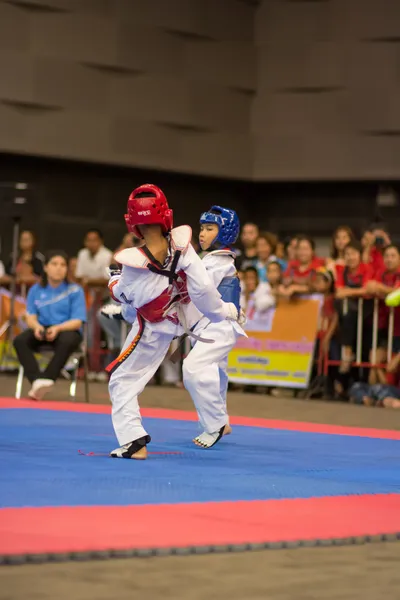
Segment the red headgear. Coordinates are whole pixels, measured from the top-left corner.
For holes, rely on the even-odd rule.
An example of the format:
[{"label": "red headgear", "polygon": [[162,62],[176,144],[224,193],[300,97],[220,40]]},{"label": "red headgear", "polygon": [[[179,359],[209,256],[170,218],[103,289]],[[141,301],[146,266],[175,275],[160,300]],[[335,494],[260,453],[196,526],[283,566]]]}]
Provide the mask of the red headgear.
[{"label": "red headgear", "polygon": [[125,219],[128,230],[141,239],[143,238],[138,226],[140,225],[159,224],[164,234],[168,233],[173,228],[173,211],[169,208],[167,200],[161,189],[152,184],[144,184],[133,191],[129,197],[127,207],[127,212]]}]

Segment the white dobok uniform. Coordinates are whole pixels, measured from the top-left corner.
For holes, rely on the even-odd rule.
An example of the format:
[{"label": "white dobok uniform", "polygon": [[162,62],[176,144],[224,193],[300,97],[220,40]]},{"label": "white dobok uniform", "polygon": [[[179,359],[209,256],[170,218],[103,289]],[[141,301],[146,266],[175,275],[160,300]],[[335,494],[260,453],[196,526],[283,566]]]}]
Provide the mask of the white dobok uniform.
[{"label": "white dobok uniform", "polygon": [[[164,265],[156,265],[146,254],[144,248],[130,248],[122,250],[115,255],[115,260],[123,266],[121,273],[110,278],[109,288],[114,299],[130,307],[123,312],[129,314],[131,322],[136,312],[136,318],[128,335],[120,355],[107,369],[111,373],[109,388],[112,405],[112,419],[115,432],[121,446],[147,435],[142,423],[138,401],[138,396],[153,376],[163,360],[174,337],[179,336],[184,333],[183,323],[188,330],[197,323],[203,314],[212,322],[221,322],[231,315],[231,307],[221,299],[202,262],[191,245],[191,227],[182,226],[172,230],[169,237],[170,243],[169,255]],[[170,268],[178,251],[180,254],[175,271],[177,277],[173,282],[159,272],[161,267],[166,273]],[[214,344],[205,344],[209,347]]]},{"label": "white dobok uniform", "polygon": [[[218,431],[229,422],[227,410],[227,398],[228,378],[227,371],[228,355],[236,343],[238,337],[247,335],[237,322],[230,321],[211,322],[205,315],[194,328],[194,333],[204,338],[210,338],[216,341],[211,344],[196,341],[193,348],[183,362],[183,381],[195,404],[201,425],[206,433],[213,433]],[[234,260],[235,255],[230,249],[220,249],[206,254],[202,261],[217,289],[224,278],[237,276]]]}]

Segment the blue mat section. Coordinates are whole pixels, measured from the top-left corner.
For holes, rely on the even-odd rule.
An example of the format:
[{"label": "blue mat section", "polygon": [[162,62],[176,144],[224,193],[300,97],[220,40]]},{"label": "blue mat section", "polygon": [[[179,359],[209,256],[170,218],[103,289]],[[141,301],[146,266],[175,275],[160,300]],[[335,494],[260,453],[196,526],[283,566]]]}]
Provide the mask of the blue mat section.
[{"label": "blue mat section", "polygon": [[[396,441],[234,426],[234,434],[209,450],[198,449],[190,441],[198,432],[198,424],[190,422],[146,418],[145,424],[154,439],[148,450],[152,452],[178,452],[182,454],[154,454],[147,461],[119,460],[102,456],[117,446],[108,415],[25,409],[1,409],[0,414],[0,445],[2,457],[0,475],[0,507],[148,504],[318,497],[340,495],[400,492],[400,443]],[[78,450],[101,454],[93,456],[80,456]]]}]

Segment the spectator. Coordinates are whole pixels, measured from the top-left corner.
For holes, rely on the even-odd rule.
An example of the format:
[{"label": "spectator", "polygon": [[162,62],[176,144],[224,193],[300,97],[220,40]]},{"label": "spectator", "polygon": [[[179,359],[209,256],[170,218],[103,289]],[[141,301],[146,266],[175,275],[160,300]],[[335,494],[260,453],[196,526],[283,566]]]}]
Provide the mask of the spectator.
[{"label": "spectator", "polygon": [[386,382],[381,384],[375,384],[373,385],[361,382],[357,382],[350,388],[349,392],[350,402],[358,404],[363,404],[367,406],[379,406],[387,408],[400,408],[400,354],[397,354],[387,367]]},{"label": "spectator", "polygon": [[85,289],[86,301],[89,312],[88,319],[88,344],[90,351],[90,371],[88,375],[90,380],[96,379],[101,370],[101,334],[96,317],[97,312],[101,305],[104,299],[109,297],[107,286],[108,282],[107,269],[112,261],[113,253],[103,245],[103,234],[97,229],[91,229],[86,233],[84,243],[86,247],[79,251],[75,276]]},{"label": "spectator", "polygon": [[71,257],[68,262],[68,273],[67,277],[69,282],[72,283],[77,283],[78,281],[77,277],[76,277],[77,257]]},{"label": "spectator", "polygon": [[[97,318],[101,328],[106,335],[108,349],[113,357],[118,354],[121,347],[121,336],[123,325],[123,320],[109,319],[101,312],[103,308],[99,308],[97,314]],[[141,244],[141,240],[137,238],[131,233],[126,233],[123,238],[120,245],[115,253],[124,249],[135,247]],[[109,379],[105,372],[101,372],[95,375],[98,381],[105,381]],[[112,304],[119,305],[112,298],[108,298],[106,304]]]},{"label": "spectator", "polygon": [[[336,361],[340,361],[340,341],[338,333],[339,316],[336,309],[334,296],[335,286],[333,273],[325,267],[320,267],[316,272],[314,283],[313,285],[314,291],[323,296],[323,302],[320,315],[320,324],[317,339],[316,356],[321,357],[320,352],[331,360]],[[328,375],[328,384],[331,391],[336,391],[342,394],[343,388],[337,380],[337,367],[330,367]]]},{"label": "spectator", "polygon": [[282,279],[283,271],[281,263],[278,261],[270,260],[267,265],[267,279],[270,286],[271,290],[275,297],[279,294],[279,288],[282,283]]},{"label": "spectator", "polygon": [[355,236],[351,228],[347,226],[339,226],[334,232],[332,236],[332,242],[331,255],[326,262],[326,267],[334,274],[335,280],[339,271],[343,271],[345,263],[344,258],[344,251],[346,247],[351,241],[355,240]]},{"label": "spectator", "polygon": [[[33,399],[39,400],[52,388],[68,358],[72,352],[78,348],[82,340],[81,329],[82,325],[86,320],[86,312],[84,294],[80,285],[68,283],[67,279],[68,259],[63,251],[54,251],[49,253],[46,259],[41,282],[34,285],[29,291],[27,299],[27,310],[26,321],[29,328],[15,338],[14,344],[19,360],[32,387],[28,395]],[[42,374],[34,354],[42,344],[50,345],[55,354]]]},{"label": "spectator", "polygon": [[[319,335],[324,353],[328,353],[332,346],[335,345],[335,351],[329,354],[339,355],[336,351],[338,346],[333,341],[338,329],[338,323],[339,319],[335,304],[334,290],[335,290],[333,273],[324,267],[320,267],[316,273],[313,287],[315,292],[323,296],[323,302],[321,312],[321,321]],[[336,361],[336,358],[331,359]]]},{"label": "spectator", "polygon": [[312,286],[316,271],[319,267],[323,266],[324,261],[315,256],[315,245],[314,240],[306,236],[299,236],[297,240],[296,260],[289,262],[288,267],[284,275],[283,284],[279,289],[280,294],[289,298],[296,294],[306,294],[312,292]]},{"label": "spectator", "polygon": [[257,225],[253,223],[245,223],[241,229],[240,240],[243,248],[242,252],[238,253],[236,260],[236,266],[238,271],[244,271],[247,267],[255,265],[257,258],[257,251],[256,244],[259,233],[259,229]]},{"label": "spectator", "polygon": [[244,271],[243,282],[243,288],[240,301],[242,309],[249,318],[253,317],[255,312],[264,312],[275,305],[276,300],[270,284],[266,282],[260,282],[258,272],[255,267],[249,267]]},{"label": "spectator", "polygon": [[86,285],[92,287],[106,287],[108,280],[106,273],[109,266],[112,261],[112,252],[104,246],[104,241],[103,234],[97,229],[91,229],[87,231],[84,242],[84,248],[79,251],[77,260],[76,275],[82,285]]},{"label": "spectator", "polygon": [[286,266],[286,262],[284,260],[276,258],[275,252],[278,239],[276,235],[269,232],[261,233],[257,239],[256,245],[257,253],[257,260],[255,265],[257,269],[260,281],[265,282],[267,281],[267,266],[270,261],[278,262],[281,266],[282,270],[285,270]]},{"label": "spectator", "polygon": [[[372,272],[370,266],[361,262],[361,246],[356,241],[352,241],[346,246],[344,254],[345,266],[342,273],[338,273],[338,277],[336,283],[336,298],[342,301],[346,299],[347,303],[346,310],[342,307],[340,319],[341,331],[342,353],[342,361],[340,369],[340,373],[346,373],[350,370],[353,359],[353,351],[355,347],[357,332],[358,304],[358,298],[365,296],[367,283],[372,277]],[[372,311],[370,303],[364,302],[364,324],[371,316]],[[367,331],[366,327],[363,327],[364,337]]]},{"label": "spectator", "polygon": [[[374,280],[369,281],[366,285],[366,290],[368,294],[373,295],[381,299],[379,304],[378,333],[378,347],[376,353],[375,361],[378,365],[384,363],[387,359],[389,316],[389,309],[382,300],[400,285],[400,252],[397,246],[392,244],[387,246],[383,253],[384,269],[375,274]],[[396,353],[400,352],[400,308],[396,308],[394,314],[394,329],[392,350]],[[369,382],[372,384],[379,382],[386,383],[386,376],[382,369],[374,368],[370,370]],[[370,359],[372,363],[372,354]]]},{"label": "spectator", "polygon": [[[20,286],[30,286],[39,281],[43,271],[43,262],[44,258],[42,254],[36,251],[36,238],[33,232],[29,230],[23,230],[20,234],[19,239],[18,254],[16,268],[16,283]],[[11,283],[13,257],[12,254],[6,268],[6,274],[3,278],[3,283]]]},{"label": "spectator", "polygon": [[285,243],[284,242],[278,239],[276,247],[275,254],[277,258],[285,263],[285,271],[287,264],[286,254],[286,250]]},{"label": "spectator", "polygon": [[383,251],[385,247],[391,244],[390,238],[387,232],[377,224],[372,224],[368,230],[364,234],[362,238],[363,253],[362,258],[363,262],[371,266],[373,273],[384,270]]},{"label": "spectator", "polygon": [[285,245],[285,256],[288,262],[289,263],[296,260],[297,258],[297,249],[298,239],[303,236],[298,234],[294,236],[287,238],[284,245]]}]

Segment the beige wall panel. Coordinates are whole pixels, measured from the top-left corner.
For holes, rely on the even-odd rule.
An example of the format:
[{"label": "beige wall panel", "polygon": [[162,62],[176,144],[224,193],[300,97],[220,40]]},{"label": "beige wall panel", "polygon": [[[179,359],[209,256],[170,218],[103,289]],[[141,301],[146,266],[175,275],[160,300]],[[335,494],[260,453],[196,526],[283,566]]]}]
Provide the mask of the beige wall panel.
[{"label": "beige wall panel", "polygon": [[13,100],[29,102],[33,100],[33,91],[32,87],[33,81],[33,59],[29,54],[12,52],[0,52],[0,99]]},{"label": "beige wall panel", "polygon": [[359,42],[351,45],[348,50],[348,55],[346,71],[346,84],[349,88],[370,87],[374,86],[378,91],[382,86],[386,87],[397,81],[400,82],[400,44],[391,42],[381,43]]},{"label": "beige wall panel", "polygon": [[75,111],[56,111],[38,113],[30,115],[26,119],[27,149],[32,152],[69,158],[80,156],[84,159],[105,161],[108,151],[110,126],[107,120],[97,115]]},{"label": "beige wall panel", "polygon": [[201,4],[205,10],[205,21],[208,33],[217,40],[228,41],[252,41],[254,33],[254,8],[247,4],[238,0],[202,0]]},{"label": "beige wall panel", "polygon": [[258,88],[261,92],[264,89],[295,88],[338,87],[343,85],[346,79],[347,61],[347,47],[330,43],[298,43],[290,41],[284,44],[267,44],[258,47]]},{"label": "beige wall panel", "polygon": [[[67,12],[71,10],[70,0],[9,0],[14,4],[20,7],[20,10],[25,11],[32,7],[32,9],[38,8],[42,11],[54,11]],[[8,0],[1,0],[6,1]]]},{"label": "beige wall panel", "polygon": [[0,104],[0,143],[2,147],[5,147],[11,150],[20,150],[25,148],[25,140],[26,136],[25,125],[25,117],[21,112],[13,107]]},{"label": "beige wall panel", "polygon": [[109,105],[109,78],[107,74],[83,65],[62,60],[46,58],[38,58],[34,64],[34,77],[33,82],[34,98],[36,102],[59,106],[69,109],[76,109],[106,113]]},{"label": "beige wall panel", "polygon": [[359,0],[335,0],[334,4],[338,22],[346,23],[351,25],[353,33],[353,39],[379,38],[400,36],[400,4],[398,0],[363,0],[361,7]]},{"label": "beige wall panel", "polygon": [[160,27],[168,30],[190,34],[205,35],[204,17],[205,11],[203,2],[200,3],[195,0],[136,0],[132,2],[131,0],[116,0],[116,12],[118,21],[129,24],[142,25],[147,25],[156,28]]},{"label": "beige wall panel", "polygon": [[252,173],[252,169],[253,151],[251,139],[247,135],[223,134],[219,133],[201,134],[187,132],[181,137],[182,149],[182,153],[191,170],[189,171],[200,174],[205,171],[211,175],[229,177],[241,179],[247,179],[251,177]]},{"label": "beige wall panel", "polygon": [[117,0],[116,10],[120,18],[127,22],[133,22],[137,24],[146,24],[167,29],[172,31],[185,33],[217,40],[252,40],[254,8],[235,0],[134,0]]},{"label": "beige wall panel", "polygon": [[136,23],[132,25],[125,23],[118,24],[118,34],[116,40],[116,49],[115,60],[118,65],[136,70],[167,75],[182,76],[182,71],[184,64],[184,40],[161,29],[152,28],[147,25],[142,27]]},{"label": "beige wall panel", "polygon": [[223,131],[249,134],[249,129],[251,102],[251,98],[247,95],[237,91],[215,86],[205,86],[193,83],[190,87],[190,103],[192,111],[192,121],[193,125],[198,125],[214,131]]},{"label": "beige wall panel", "polygon": [[119,154],[128,156],[132,154],[162,158],[166,156],[174,157],[175,159],[180,157],[180,133],[167,127],[151,123],[145,123],[132,117],[127,119],[122,117],[113,119],[111,134],[111,139],[110,150]]},{"label": "beige wall panel", "polygon": [[202,42],[189,40],[185,43],[184,52],[184,74],[187,79],[203,81],[205,84],[210,83],[247,90],[256,90],[256,50],[252,43],[248,42]]},{"label": "beige wall panel", "polygon": [[292,42],[305,43],[312,41],[323,41],[331,39],[331,2],[288,2],[281,0],[261,0],[255,22],[255,43],[259,45],[270,43],[284,44]]},{"label": "beige wall panel", "polygon": [[395,137],[359,136],[344,135],[314,136],[307,136],[266,138],[257,140],[254,176],[256,180],[281,179],[295,180],[318,179],[368,179],[393,178],[400,172],[400,139]]},{"label": "beige wall panel", "polygon": [[7,51],[15,52],[28,51],[30,42],[29,15],[19,8],[6,3],[0,3],[0,55]]},{"label": "beige wall panel", "polygon": [[40,12],[31,16],[32,53],[36,55],[67,59],[72,61],[83,62],[93,62],[110,65],[115,64],[116,52],[116,42],[117,32],[116,23],[105,17],[93,15],[82,15],[75,13],[56,13],[50,14]]},{"label": "beige wall panel", "polygon": [[352,120],[354,129],[359,132],[378,132],[382,131],[393,132],[400,132],[400,84],[384,90],[372,87],[361,89],[353,90],[351,101],[352,101]]},{"label": "beige wall panel", "polygon": [[135,120],[156,121],[186,125],[191,123],[192,119],[190,107],[190,99],[188,85],[183,79],[162,76],[146,75],[119,77],[112,77],[110,87],[110,112],[115,115],[121,114]]},{"label": "beige wall panel", "polygon": [[302,93],[290,94],[280,93],[260,95],[255,99],[253,107],[252,130],[255,135],[304,135],[316,133],[323,133],[346,132],[352,129],[352,118],[350,98],[347,92],[343,91],[316,94]]}]

